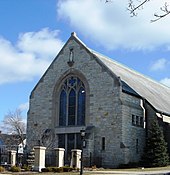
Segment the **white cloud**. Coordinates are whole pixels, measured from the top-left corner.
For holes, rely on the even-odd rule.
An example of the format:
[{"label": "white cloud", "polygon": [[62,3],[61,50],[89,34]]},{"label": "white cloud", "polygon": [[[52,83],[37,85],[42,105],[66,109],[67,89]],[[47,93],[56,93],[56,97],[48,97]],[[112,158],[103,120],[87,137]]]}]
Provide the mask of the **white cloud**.
[{"label": "white cloud", "polygon": [[29,109],[29,102],[25,102],[27,103],[20,104],[17,109],[21,110],[24,122],[25,123],[26,123],[26,119],[27,113]]},{"label": "white cloud", "polygon": [[151,68],[149,68],[153,71],[164,70],[169,63],[166,59],[163,58],[161,59],[156,60],[156,62],[152,64]]},{"label": "white cloud", "polygon": [[57,39],[59,31],[58,30],[50,31],[49,32],[48,28],[45,28],[40,31],[36,32],[30,32],[22,34],[19,35],[19,40],[17,45],[20,50],[27,53],[35,54],[38,59],[40,57],[47,60],[52,58],[50,57],[54,57],[59,49],[61,49],[61,47],[63,44],[63,42],[61,40]]},{"label": "white cloud", "polygon": [[[95,43],[99,44],[109,49],[122,48],[135,50],[148,49],[153,49],[159,46],[166,46],[170,45],[170,34],[169,30],[170,26],[170,17],[167,17],[159,21],[154,23],[150,23],[150,20],[154,18],[153,15],[156,12],[160,13],[160,7],[164,5],[165,0],[162,1],[158,0],[153,1],[149,1],[144,7],[144,9],[139,11],[137,17],[132,18],[127,10],[128,1],[121,0],[117,1],[112,1],[112,3],[104,3],[104,1],[94,0],[83,0],[79,1],[75,0],[60,0],[57,7],[57,11],[59,18],[68,20],[72,27],[74,27],[78,32],[83,34],[87,37],[95,41]],[[166,0],[169,4],[170,0]]]},{"label": "white cloud", "polygon": [[20,104],[18,108],[19,109],[22,111],[28,111],[29,107],[29,102],[25,102],[27,103]]},{"label": "white cloud", "polygon": [[169,87],[170,87],[170,78],[165,78],[160,81],[160,82],[165,85]]},{"label": "white cloud", "polygon": [[22,81],[29,81],[33,79],[33,78],[37,76],[41,76],[46,69],[57,54],[61,47],[62,47],[63,43],[58,37],[58,30],[51,31],[47,28],[45,28],[37,32],[31,32],[20,34],[16,45],[13,44],[7,40],[1,37],[0,38],[0,43],[1,47],[0,48],[0,84]]}]

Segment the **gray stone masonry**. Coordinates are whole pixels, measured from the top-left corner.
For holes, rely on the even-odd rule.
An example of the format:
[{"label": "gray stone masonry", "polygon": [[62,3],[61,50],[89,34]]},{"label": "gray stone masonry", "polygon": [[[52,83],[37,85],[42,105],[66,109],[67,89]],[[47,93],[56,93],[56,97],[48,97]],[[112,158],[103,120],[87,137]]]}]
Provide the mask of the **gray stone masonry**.
[{"label": "gray stone masonry", "polygon": [[[90,159],[89,156],[92,155],[93,164],[99,164],[103,167],[116,167],[120,164],[123,164],[131,162],[135,162],[139,160],[144,145],[145,137],[145,129],[132,126],[131,121],[132,114],[143,116],[143,110],[140,105],[140,99],[127,94],[123,93],[117,78],[113,75],[111,75],[109,71],[90,54],[86,48],[72,36],[63,48],[42,77],[30,95],[30,106],[28,114],[27,127],[27,142],[28,150],[38,144],[39,139],[41,143],[42,136],[46,129],[52,129],[55,136],[51,142],[53,142],[54,147],[57,147],[57,132],[65,133],[78,132],[77,127],[63,128],[58,128],[59,102],[59,92],[61,83],[66,77],[71,75],[80,77],[79,78],[84,82],[86,90],[86,126],[94,126],[94,130],[91,134],[90,139],[84,151],[85,157]],[[74,54],[74,63],[71,68],[67,63],[69,58],[70,48],[73,48]],[[136,154],[136,139],[139,139],[139,152]],[[102,151],[102,137],[105,137],[105,149]]]}]

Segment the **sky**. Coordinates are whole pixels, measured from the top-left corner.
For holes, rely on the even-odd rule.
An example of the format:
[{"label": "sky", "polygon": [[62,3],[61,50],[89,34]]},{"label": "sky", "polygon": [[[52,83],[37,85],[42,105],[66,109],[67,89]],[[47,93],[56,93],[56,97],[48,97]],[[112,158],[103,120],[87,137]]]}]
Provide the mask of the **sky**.
[{"label": "sky", "polygon": [[[128,0],[114,0],[106,4],[104,0],[16,0],[0,0],[0,121],[2,121],[5,115],[10,111],[14,111],[17,109],[23,110],[22,115],[26,119],[29,106],[29,96],[32,90],[57,54],[70,36],[72,32],[76,32],[77,36],[90,48],[107,56],[153,79],[170,87],[170,15],[152,24],[150,20],[154,19],[153,13],[161,13],[160,8],[164,3],[164,0],[158,0],[150,1],[144,6],[142,10],[137,11],[138,15],[132,18],[127,9],[128,4]],[[169,4],[170,1],[166,0]]]}]

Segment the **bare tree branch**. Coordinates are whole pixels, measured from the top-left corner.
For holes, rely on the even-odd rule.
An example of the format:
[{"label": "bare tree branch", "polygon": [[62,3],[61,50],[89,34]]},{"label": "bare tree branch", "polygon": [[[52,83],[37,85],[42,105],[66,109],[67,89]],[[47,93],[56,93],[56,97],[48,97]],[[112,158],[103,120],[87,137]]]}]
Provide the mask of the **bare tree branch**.
[{"label": "bare tree branch", "polygon": [[25,144],[23,143],[24,139],[24,135],[26,132],[26,125],[21,114],[22,113],[21,110],[17,109],[14,112],[10,111],[4,116],[3,125],[3,127],[4,131],[10,134],[15,134],[19,136],[19,139],[22,144]]},{"label": "bare tree branch", "polygon": [[[105,3],[113,2],[112,1],[112,0],[104,0]],[[103,1],[103,0],[99,0],[102,1]]]},{"label": "bare tree branch", "polygon": [[110,0],[106,0],[105,3],[109,2],[113,2]]},{"label": "bare tree branch", "polygon": [[165,2],[164,6],[159,9],[164,13],[160,15],[155,13],[154,16],[157,18],[152,20],[151,21],[151,22],[155,22],[161,19],[162,18],[163,18],[170,14],[170,9],[168,9],[168,5],[169,6],[167,2]]},{"label": "bare tree branch", "polygon": [[[138,10],[142,10],[143,9],[145,4],[150,1],[152,0],[128,0],[128,5],[127,10],[130,11],[131,16],[134,17],[132,16],[137,16],[137,12]],[[164,13],[160,14],[155,13],[154,16],[156,19],[151,20],[151,22],[155,22],[165,17],[170,14],[170,9],[168,9],[169,5],[168,6],[168,2],[165,2],[164,6],[160,7],[161,12],[162,12]],[[105,0],[104,2],[106,3],[111,2],[113,1],[111,0]]]},{"label": "bare tree branch", "polygon": [[128,7],[127,9],[129,10],[131,15],[133,16],[137,16],[137,12],[135,11],[143,9],[143,5],[151,0],[147,0],[141,1],[139,0],[138,2],[140,3],[137,5],[135,5],[133,0],[129,0]]},{"label": "bare tree branch", "polygon": [[[131,17],[136,16],[137,16],[137,10],[139,10],[143,9],[143,7],[146,3],[150,1],[151,0],[146,0],[140,1],[142,0],[137,0],[139,3],[136,5],[135,6],[134,0],[129,0],[128,7],[127,9],[129,10],[131,15],[133,16]],[[161,19],[162,18],[163,18],[170,14],[170,9],[168,9],[168,5],[169,6],[167,2],[165,2],[164,6],[159,9],[163,12],[163,14],[159,14],[155,13],[154,16],[155,17],[157,18],[155,19],[151,20],[151,22],[155,22]]]}]

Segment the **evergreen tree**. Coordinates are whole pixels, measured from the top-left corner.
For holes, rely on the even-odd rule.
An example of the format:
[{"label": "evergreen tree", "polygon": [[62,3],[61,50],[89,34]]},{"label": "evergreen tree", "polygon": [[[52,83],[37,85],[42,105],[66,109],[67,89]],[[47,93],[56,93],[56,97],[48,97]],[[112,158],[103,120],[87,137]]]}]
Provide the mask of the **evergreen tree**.
[{"label": "evergreen tree", "polygon": [[143,162],[144,166],[149,167],[158,167],[167,166],[169,163],[169,156],[167,150],[167,143],[165,142],[163,132],[159,126],[159,125],[156,119],[151,125],[151,127],[148,132],[148,137],[146,141],[146,146],[144,152],[143,158]]}]

